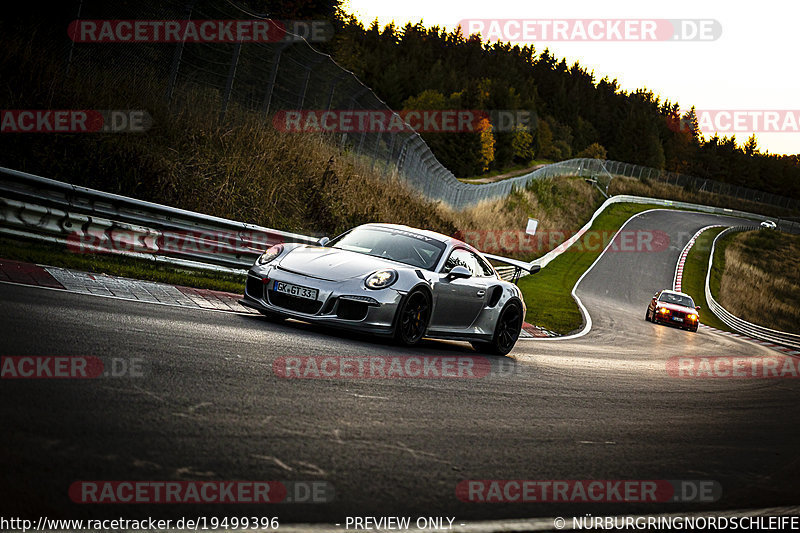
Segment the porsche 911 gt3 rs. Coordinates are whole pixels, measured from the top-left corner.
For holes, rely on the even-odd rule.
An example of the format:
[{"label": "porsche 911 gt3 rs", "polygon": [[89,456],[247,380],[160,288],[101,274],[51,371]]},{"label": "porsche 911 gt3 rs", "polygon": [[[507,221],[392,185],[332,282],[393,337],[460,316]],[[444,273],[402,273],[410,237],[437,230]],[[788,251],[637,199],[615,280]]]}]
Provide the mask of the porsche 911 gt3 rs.
[{"label": "porsche 911 gt3 rs", "polygon": [[[434,232],[394,224],[367,224],[355,228],[330,241],[324,237],[317,245],[285,243],[272,246],[257,259],[248,274],[243,303],[272,318],[293,318],[372,334],[392,336],[403,345],[415,345],[424,337],[470,341],[477,351],[502,355],[509,353],[518,339],[526,311],[521,292],[515,284],[503,280],[483,254],[462,241]],[[508,260],[516,267],[535,272],[539,268]]]}]

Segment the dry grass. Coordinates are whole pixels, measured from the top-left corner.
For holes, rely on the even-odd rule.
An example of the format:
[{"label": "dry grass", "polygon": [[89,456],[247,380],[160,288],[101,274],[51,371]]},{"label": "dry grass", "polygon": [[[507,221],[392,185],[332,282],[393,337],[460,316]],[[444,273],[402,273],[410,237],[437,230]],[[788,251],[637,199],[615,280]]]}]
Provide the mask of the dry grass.
[{"label": "dry grass", "polygon": [[165,102],[163,84],[148,84],[144,72],[134,80],[124,80],[103,69],[65,80],[62,54],[41,50],[22,39],[10,39],[0,54],[0,78],[4,79],[0,99],[0,109],[145,109],[153,118],[153,127],[145,133],[40,134],[3,134],[0,138],[0,164],[9,167],[81,185],[214,215],[296,232],[332,235],[363,222],[388,221],[424,227],[451,234],[458,230],[450,214],[405,185],[383,168],[373,167],[368,160],[342,150],[322,134],[283,134],[256,113],[232,107],[223,123],[219,119],[219,92],[179,86],[171,106]]},{"label": "dry grass", "polygon": [[[43,44],[32,45],[28,38],[9,39],[0,54],[0,73],[4,88],[0,93],[0,109],[145,109],[153,118],[153,126],[144,134],[5,134],[0,137],[0,162],[5,166],[102,190],[214,215],[305,234],[332,235],[366,222],[393,222],[435,230],[450,235],[471,230],[511,233],[513,239],[524,230],[528,216],[540,219],[540,231],[575,232],[600,204],[599,194],[581,179],[540,180],[504,199],[491,200],[461,212],[427,199],[398,180],[396,173],[340,148],[331,138],[314,133],[288,134],[277,131],[258,114],[232,106],[223,122],[219,121],[220,97],[218,91],[179,86],[169,106],[163,96],[163,84],[149,82],[145,72],[138,72],[135,80],[123,80],[110,64],[88,74],[74,71],[72,78],[64,79],[63,54],[45,50]],[[523,258],[537,257],[564,239],[557,239],[523,249],[492,250]]]},{"label": "dry grass", "polygon": [[[390,169],[372,165],[368,159],[340,149],[333,139],[320,134],[289,134],[278,132],[259,114],[231,107],[224,122],[219,121],[220,96],[217,91],[179,86],[171,106],[165,102],[162,83],[149,83],[145,72],[138,72],[136,80],[122,79],[112,65],[104,65],[87,75],[73,71],[73,78],[64,79],[63,55],[25,38],[8,38],[0,54],[0,109],[145,109],[153,118],[153,128],[142,134],[0,134],[0,161],[2,165],[85,186],[214,215],[305,234],[332,235],[366,222],[395,222],[434,230],[450,235],[459,234],[482,250],[529,260],[546,253],[583,225],[603,200],[599,192],[578,177],[537,180],[508,196],[459,211],[429,200],[402,183]],[[731,199],[686,191],[682,188],[621,178],[612,181],[611,192],[637,194],[754,210],[750,205],[730,205]],[[529,217],[540,219],[537,239],[528,239],[523,231]]]},{"label": "dry grass", "polygon": [[624,194],[658,198],[732,209],[761,214],[773,217],[792,216],[799,215],[796,211],[728,196],[718,195],[707,192],[701,192],[680,186],[668,184],[661,181],[623,177],[613,177],[609,187],[609,194],[613,195]]},{"label": "dry grass", "polygon": [[796,333],[800,333],[800,269],[796,268],[800,256],[800,237],[771,230],[761,230],[738,233],[721,241],[724,248],[724,269],[721,280],[718,301],[729,311],[742,319],[774,329]]},{"label": "dry grass", "polygon": [[[509,197],[486,201],[460,212],[453,212],[452,217],[468,242],[485,251],[530,260],[542,255],[562,242],[583,225],[600,205],[603,199],[599,192],[581,178],[561,177],[531,181],[525,189],[515,189]],[[523,234],[529,217],[539,219],[536,238],[529,239]]]}]

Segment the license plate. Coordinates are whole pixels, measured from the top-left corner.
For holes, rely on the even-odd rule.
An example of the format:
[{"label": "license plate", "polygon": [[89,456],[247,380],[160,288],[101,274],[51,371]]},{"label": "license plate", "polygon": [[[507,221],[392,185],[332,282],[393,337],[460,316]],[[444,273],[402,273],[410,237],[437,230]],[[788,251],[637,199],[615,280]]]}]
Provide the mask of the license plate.
[{"label": "license plate", "polygon": [[672,317],[672,320],[678,322],[683,322],[684,320],[683,318],[679,317]]},{"label": "license plate", "polygon": [[318,295],[318,290],[316,289],[308,288],[288,283],[277,281],[275,281],[273,287],[274,291],[305,299],[316,300]]}]

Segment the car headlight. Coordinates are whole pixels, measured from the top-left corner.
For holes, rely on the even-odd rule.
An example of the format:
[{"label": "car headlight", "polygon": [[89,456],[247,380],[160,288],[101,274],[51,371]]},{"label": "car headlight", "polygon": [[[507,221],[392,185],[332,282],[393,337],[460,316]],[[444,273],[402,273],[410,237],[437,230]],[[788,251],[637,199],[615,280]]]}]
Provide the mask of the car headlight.
[{"label": "car headlight", "polygon": [[383,289],[389,287],[397,280],[398,276],[396,271],[391,269],[387,269],[378,271],[370,275],[365,281],[365,286],[370,289]]},{"label": "car headlight", "polygon": [[271,247],[265,251],[262,255],[257,258],[256,263],[259,265],[263,265],[272,261],[282,253],[284,248],[282,244],[276,244]]},{"label": "car headlight", "polygon": [[690,314],[688,315],[690,319],[690,320],[694,321],[698,319],[698,315],[696,314]]},{"label": "car headlight", "polygon": [[670,311],[665,307],[658,307],[658,312],[666,314]]}]

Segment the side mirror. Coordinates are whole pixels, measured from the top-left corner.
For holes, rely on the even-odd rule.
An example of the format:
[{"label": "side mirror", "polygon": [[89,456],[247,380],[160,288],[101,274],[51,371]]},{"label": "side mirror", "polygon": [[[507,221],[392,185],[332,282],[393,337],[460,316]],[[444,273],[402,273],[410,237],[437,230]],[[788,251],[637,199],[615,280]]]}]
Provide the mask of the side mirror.
[{"label": "side mirror", "polygon": [[533,265],[529,271],[530,274],[534,274],[539,272],[541,270],[541,266],[539,265]]},{"label": "side mirror", "polygon": [[698,305],[694,308],[699,311],[701,308],[702,307]]},{"label": "side mirror", "polygon": [[317,242],[319,246],[324,247],[330,242],[330,238],[328,237],[321,237]]},{"label": "side mirror", "polygon": [[466,279],[472,277],[472,272],[464,266],[458,265],[451,269],[451,270],[447,275],[447,279]]}]

